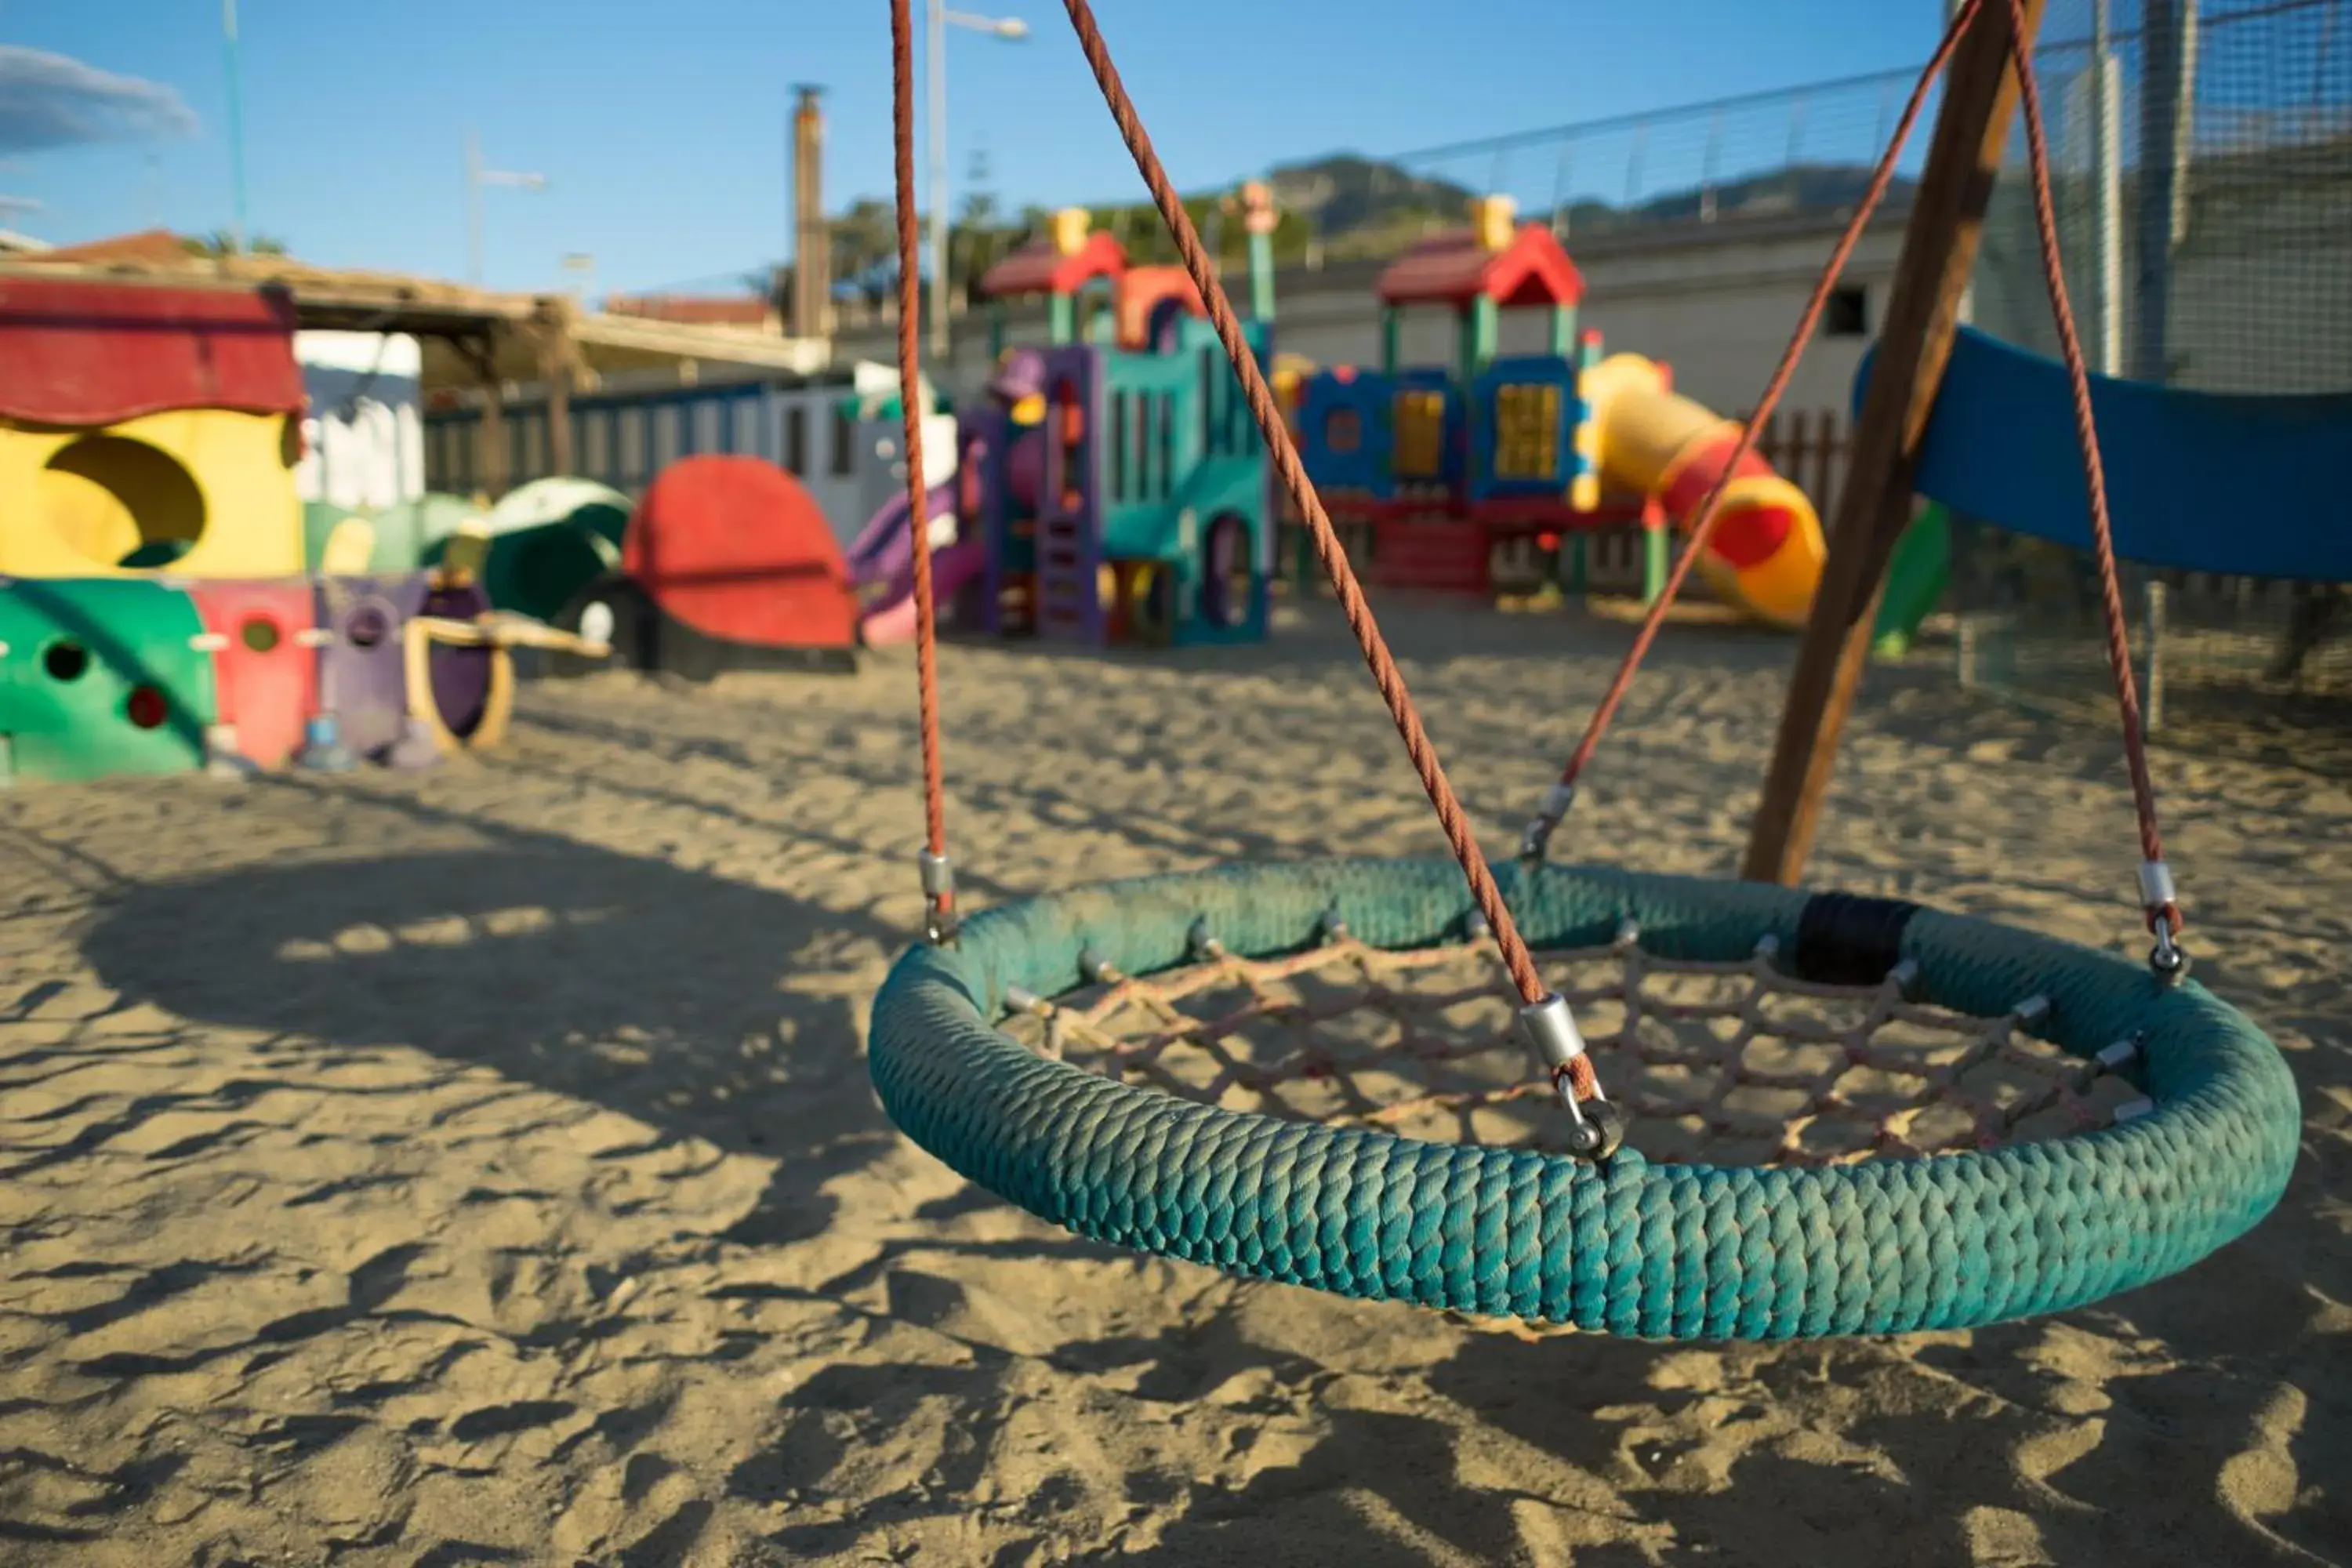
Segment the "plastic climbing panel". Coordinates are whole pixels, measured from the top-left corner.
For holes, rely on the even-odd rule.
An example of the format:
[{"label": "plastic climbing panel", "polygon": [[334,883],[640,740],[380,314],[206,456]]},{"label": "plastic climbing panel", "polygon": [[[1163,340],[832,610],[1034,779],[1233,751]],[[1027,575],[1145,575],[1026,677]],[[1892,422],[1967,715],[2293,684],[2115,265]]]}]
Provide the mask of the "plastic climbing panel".
[{"label": "plastic climbing panel", "polygon": [[316,646],[317,602],[312,584],[299,579],[274,581],[214,581],[191,584],[189,593],[213,642],[220,723],[234,729],[236,751],[247,760],[267,769],[285,765],[303,742],[306,724],[319,710],[319,651]]},{"label": "plastic climbing panel", "polygon": [[[437,736],[446,735],[449,743],[463,744],[473,741],[497,715],[502,689],[511,680],[509,656],[502,647],[436,642],[426,645],[426,688]],[[478,585],[453,585],[429,589],[420,608],[423,616],[470,622],[491,609],[491,600]]]},{"label": "plastic climbing panel", "polygon": [[318,626],[331,636],[320,648],[319,677],[320,709],[337,716],[343,743],[360,756],[379,759],[402,739],[409,709],[403,627],[423,610],[429,579],[419,574],[406,577],[349,577],[320,579],[316,588]]},{"label": "plastic climbing panel", "polygon": [[0,736],[5,736],[7,774],[26,779],[80,781],[121,774],[173,773],[201,767],[206,730],[218,721],[214,666],[199,610],[178,586],[141,579],[17,579],[0,591]]}]

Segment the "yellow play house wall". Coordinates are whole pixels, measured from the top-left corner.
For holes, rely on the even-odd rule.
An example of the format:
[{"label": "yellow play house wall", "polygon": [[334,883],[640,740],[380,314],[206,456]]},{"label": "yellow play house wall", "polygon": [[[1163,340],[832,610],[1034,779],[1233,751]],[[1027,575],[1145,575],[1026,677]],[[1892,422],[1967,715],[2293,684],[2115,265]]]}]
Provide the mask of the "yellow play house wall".
[{"label": "yellow play house wall", "polygon": [[17,425],[0,419],[0,574],[38,578],[143,575],[118,563],[143,545],[193,540],[184,554],[154,569],[183,576],[250,578],[299,575],[304,569],[301,516],[295,479],[299,419],[216,409],[191,409],[154,414],[95,429]]}]

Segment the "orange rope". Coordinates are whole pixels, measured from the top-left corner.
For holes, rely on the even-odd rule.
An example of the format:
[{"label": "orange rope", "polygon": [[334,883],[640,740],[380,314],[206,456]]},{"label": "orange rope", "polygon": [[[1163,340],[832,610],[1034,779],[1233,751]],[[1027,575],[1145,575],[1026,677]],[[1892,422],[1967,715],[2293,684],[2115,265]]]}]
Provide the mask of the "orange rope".
[{"label": "orange rope", "polygon": [[[2086,487],[2095,555],[2100,576],[2105,628],[2144,862],[2161,863],[2162,846],[2129,643],[2086,363],[2071,307],[2058,243],[2047,146],[2037,79],[2026,37],[2026,20],[2021,0],[2007,0],[2013,27],[2012,51],[2018,73],[2039,242],[2056,331],[2072,392],[2074,422]],[[2168,900],[2146,911],[2150,930],[2164,921],[2169,935],[2177,936],[2185,923],[2177,904]]]},{"label": "orange rope", "polygon": [[1891,186],[1901,153],[1923,112],[1928,94],[1981,8],[1982,0],[1969,0],[1955,13],[1936,52],[1920,75],[1868,185],[1818,279],[1805,310],[1727,463],[1697,509],[1682,552],[1559,776],[1560,785],[1572,787],[1578,781],[1621,705],[1685,583],[1708,544],[1719,515],[1720,503],[1740,464],[1756,447],[1759,431],[1778,407],[1810,342],[1847,261]]},{"label": "orange rope", "polygon": [[[1239,321],[1186,210],[1171,184],[1113,63],[1087,0],[1064,0],[1076,33],[1123,139],[1172,237],[1265,439],[1274,466],[1305,524],[1347,619],[1508,972],[1524,1003],[1534,1005],[1549,994],[1510,915],[1444,768],[1295,447],[1276,400],[1241,332]],[[1588,1056],[1578,1056],[1569,1068],[1570,1088],[1579,1100],[1590,1100],[1598,1091]]]},{"label": "orange rope", "polygon": [[[909,0],[892,0],[893,92],[899,300],[898,345],[917,634],[919,697],[927,850],[944,875],[946,867],[945,795],[937,674],[936,630],[922,430],[924,412],[919,392],[920,286],[914,175],[912,27]],[[938,941],[952,934],[954,900],[951,882],[926,893],[931,935]]]}]

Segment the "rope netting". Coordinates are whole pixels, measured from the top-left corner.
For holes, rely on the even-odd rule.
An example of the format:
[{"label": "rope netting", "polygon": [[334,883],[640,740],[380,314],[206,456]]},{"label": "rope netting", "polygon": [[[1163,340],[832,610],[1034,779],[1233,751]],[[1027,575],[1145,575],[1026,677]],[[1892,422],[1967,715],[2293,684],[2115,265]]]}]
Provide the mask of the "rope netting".
[{"label": "rope netting", "polygon": [[[1769,936],[1741,963],[1671,958],[1645,952],[1630,927],[1608,946],[1536,950],[1546,982],[1575,1007],[1589,1047],[1603,1059],[1616,1100],[1633,1115],[1629,1141],[1652,1160],[1725,1165],[1815,1165],[1958,1152],[2088,1132],[2146,1111],[2149,1104],[2116,1070],[2134,1054],[2127,1044],[2085,1058],[2029,1033],[2048,1016],[2048,1000],[2028,995],[2000,1017],[1979,1017],[1911,999],[1916,967],[1903,964],[1873,985],[1822,984],[1784,973]],[[1055,999],[1020,997],[1004,1030],[1026,1047],[1117,1080],[1239,1112],[1381,1130],[1425,1141],[1572,1153],[1549,1074],[1519,1029],[1514,988],[1483,940],[1396,952],[1343,935],[1301,952],[1249,960],[1204,941],[1194,963],[1140,978],[1096,963],[1094,982]]]}]

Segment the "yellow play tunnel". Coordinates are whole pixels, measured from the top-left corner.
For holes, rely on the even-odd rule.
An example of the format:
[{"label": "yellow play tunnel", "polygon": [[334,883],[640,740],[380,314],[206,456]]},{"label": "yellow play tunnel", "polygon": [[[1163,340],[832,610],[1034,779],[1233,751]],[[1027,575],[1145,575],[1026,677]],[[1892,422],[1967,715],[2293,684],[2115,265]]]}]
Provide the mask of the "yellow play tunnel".
[{"label": "yellow play tunnel", "polygon": [[[1733,456],[1742,427],[1671,389],[1666,370],[1643,356],[1622,353],[1606,358],[1582,376],[1593,459],[1601,473],[1612,483],[1657,499],[1676,529],[1685,528]],[[1700,567],[1719,595],[1760,620],[1791,629],[1804,623],[1826,554],[1823,536],[1812,501],[1752,451],[1735,468]]]}]

